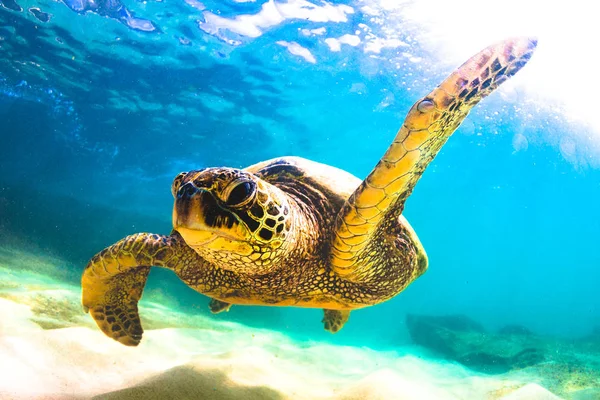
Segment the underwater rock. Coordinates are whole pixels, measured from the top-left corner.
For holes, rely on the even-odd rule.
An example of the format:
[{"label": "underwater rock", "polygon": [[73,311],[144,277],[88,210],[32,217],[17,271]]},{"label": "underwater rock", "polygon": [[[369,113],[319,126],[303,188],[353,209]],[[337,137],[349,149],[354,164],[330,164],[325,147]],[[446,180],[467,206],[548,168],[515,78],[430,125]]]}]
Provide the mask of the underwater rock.
[{"label": "underwater rock", "polygon": [[[499,374],[513,371],[517,374],[535,374],[538,378],[537,383],[548,389],[553,393],[571,399],[600,399],[600,336],[594,333],[579,339],[554,337],[538,335],[521,326],[508,325],[495,332],[489,332],[483,329],[481,325],[465,316],[431,316],[407,315],[407,326],[413,342],[435,352],[445,358],[457,362],[474,370],[490,374]],[[555,397],[528,397],[528,389],[517,395],[518,390],[510,399],[551,398]]]},{"label": "underwater rock", "polygon": [[534,336],[523,334],[523,329],[507,328],[504,333],[493,334],[485,331],[480,324],[465,316],[458,315],[450,316],[429,316],[407,315],[407,326],[412,339],[417,344],[434,351],[451,360],[456,361],[475,370],[487,373],[502,373],[535,365],[544,361],[546,357],[538,347]]},{"label": "underwater rock", "polygon": [[509,335],[513,334],[524,335],[530,335],[534,334],[527,328],[523,326],[511,324],[512,325],[507,325],[499,329],[498,332],[500,334],[504,334]]}]

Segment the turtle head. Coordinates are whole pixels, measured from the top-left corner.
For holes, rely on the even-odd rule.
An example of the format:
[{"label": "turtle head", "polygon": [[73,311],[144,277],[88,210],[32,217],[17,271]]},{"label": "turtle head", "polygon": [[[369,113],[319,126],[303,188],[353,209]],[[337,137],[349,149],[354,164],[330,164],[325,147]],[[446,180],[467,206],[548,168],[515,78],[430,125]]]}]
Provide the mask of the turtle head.
[{"label": "turtle head", "polygon": [[172,193],[175,199],[173,211],[173,228],[180,233],[187,244],[208,261],[219,267],[237,272],[262,275],[275,270],[293,241],[293,213],[287,196],[281,190],[246,171],[229,168],[210,168],[180,174],[173,180]]}]

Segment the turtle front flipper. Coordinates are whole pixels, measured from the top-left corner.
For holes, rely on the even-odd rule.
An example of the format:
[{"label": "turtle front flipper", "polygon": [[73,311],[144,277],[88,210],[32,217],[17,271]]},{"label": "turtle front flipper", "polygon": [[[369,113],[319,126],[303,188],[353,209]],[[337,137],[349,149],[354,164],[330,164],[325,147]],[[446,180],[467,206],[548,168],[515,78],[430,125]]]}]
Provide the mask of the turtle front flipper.
[{"label": "turtle front flipper", "polygon": [[336,218],[336,232],[332,249],[332,264],[335,271],[345,279],[355,282],[365,282],[369,280],[378,262],[371,257],[369,247],[373,242],[379,240],[378,234],[382,234],[382,225],[397,220],[403,210],[405,202],[427,166],[433,159],[450,136],[467,116],[471,108],[524,66],[530,58],[537,44],[536,40],[525,38],[514,38],[489,47],[469,59],[429,94],[415,103],[409,112],[399,132],[385,154],[374,169],[350,197]]},{"label": "turtle front flipper", "polygon": [[94,256],[85,268],[82,278],[82,304],[85,311],[90,313],[101,330],[108,336],[128,346],[134,346],[138,345],[142,337],[143,330],[140,321],[137,304],[141,297],[151,266],[160,266],[174,269],[179,257],[179,248],[177,238],[170,236],[166,236],[144,233],[140,233],[125,238]]}]

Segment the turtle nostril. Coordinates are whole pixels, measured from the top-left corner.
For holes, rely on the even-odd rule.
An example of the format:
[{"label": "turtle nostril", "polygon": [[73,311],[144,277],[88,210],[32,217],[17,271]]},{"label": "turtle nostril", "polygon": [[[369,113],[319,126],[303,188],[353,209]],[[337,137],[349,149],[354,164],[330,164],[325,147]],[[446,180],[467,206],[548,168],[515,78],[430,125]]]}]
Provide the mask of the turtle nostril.
[{"label": "turtle nostril", "polygon": [[177,192],[177,198],[189,198],[193,196],[193,195],[197,193],[197,188],[190,182],[189,182],[181,186]]}]

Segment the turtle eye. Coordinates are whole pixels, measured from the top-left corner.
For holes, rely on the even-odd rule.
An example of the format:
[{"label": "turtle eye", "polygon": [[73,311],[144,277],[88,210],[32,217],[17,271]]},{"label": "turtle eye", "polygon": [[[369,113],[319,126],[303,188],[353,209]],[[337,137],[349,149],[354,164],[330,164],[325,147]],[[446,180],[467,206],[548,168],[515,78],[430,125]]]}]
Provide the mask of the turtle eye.
[{"label": "turtle eye", "polygon": [[253,197],[256,191],[256,184],[251,181],[236,181],[231,183],[229,193],[225,202],[229,206],[239,206],[244,205],[250,201]]}]

